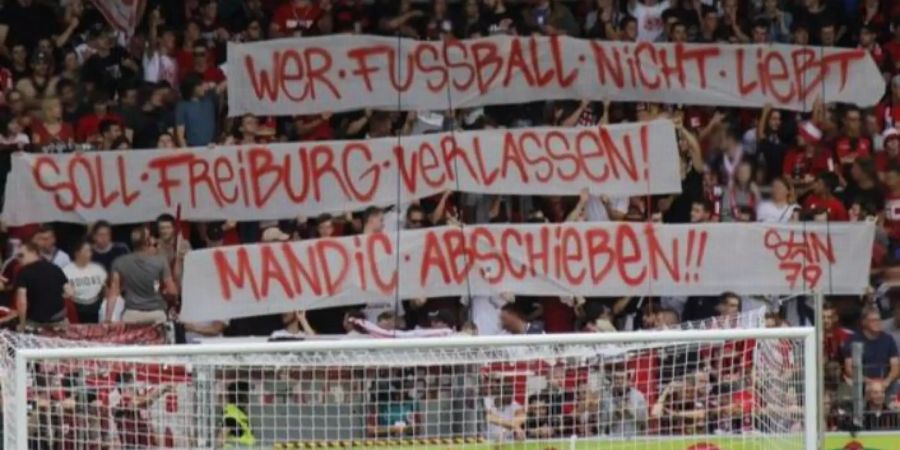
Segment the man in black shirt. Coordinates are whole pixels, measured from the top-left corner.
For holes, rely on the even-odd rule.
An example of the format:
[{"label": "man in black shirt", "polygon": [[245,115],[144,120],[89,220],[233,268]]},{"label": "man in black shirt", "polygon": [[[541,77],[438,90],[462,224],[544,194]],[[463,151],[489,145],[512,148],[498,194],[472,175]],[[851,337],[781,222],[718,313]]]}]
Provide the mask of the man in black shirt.
[{"label": "man in black shirt", "polygon": [[37,246],[30,241],[22,245],[20,255],[22,267],[16,278],[16,307],[19,318],[19,330],[24,329],[26,323],[39,326],[60,324],[65,322],[66,317],[64,298],[72,298],[74,294],[73,290],[61,268],[41,257]]}]

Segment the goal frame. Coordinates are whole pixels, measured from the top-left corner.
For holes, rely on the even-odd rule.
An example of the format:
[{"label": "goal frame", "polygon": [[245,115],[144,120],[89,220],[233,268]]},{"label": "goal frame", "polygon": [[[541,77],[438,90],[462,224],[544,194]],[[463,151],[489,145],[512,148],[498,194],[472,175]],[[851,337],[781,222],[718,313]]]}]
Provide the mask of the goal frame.
[{"label": "goal frame", "polygon": [[27,403],[29,362],[35,360],[159,357],[167,356],[222,355],[355,350],[356,351],[446,349],[480,346],[587,345],[636,343],[695,343],[752,339],[794,339],[803,341],[803,395],[804,449],[811,450],[817,449],[819,419],[817,397],[818,363],[815,328],[809,327],[787,328],[710,330],[673,330],[603,333],[551,334],[516,336],[462,336],[443,338],[327,340],[248,344],[226,343],[167,346],[134,346],[34,349],[16,349],[15,361],[14,419],[17,449],[28,449],[28,414]]}]

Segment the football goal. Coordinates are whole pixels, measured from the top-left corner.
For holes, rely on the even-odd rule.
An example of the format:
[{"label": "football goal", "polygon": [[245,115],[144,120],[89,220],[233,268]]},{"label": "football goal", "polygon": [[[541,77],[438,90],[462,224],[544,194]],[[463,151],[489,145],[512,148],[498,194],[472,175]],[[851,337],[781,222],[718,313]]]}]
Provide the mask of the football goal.
[{"label": "football goal", "polygon": [[37,348],[6,339],[5,363],[1,364],[5,449],[75,449],[200,448],[481,449],[741,450],[786,449],[816,449],[816,355],[812,328],[779,328],[519,336],[346,340],[192,346]]}]

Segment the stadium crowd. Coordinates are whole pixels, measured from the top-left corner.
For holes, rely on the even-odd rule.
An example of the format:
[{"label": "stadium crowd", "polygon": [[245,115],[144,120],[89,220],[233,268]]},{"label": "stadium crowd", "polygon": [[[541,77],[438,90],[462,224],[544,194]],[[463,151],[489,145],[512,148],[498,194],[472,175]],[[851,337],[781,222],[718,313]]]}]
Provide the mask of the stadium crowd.
[{"label": "stadium crowd", "polygon": [[[682,179],[682,194],[625,198],[602,196],[489,196],[448,191],[414,204],[306,218],[303,211],[285,211],[284,220],[273,222],[180,223],[173,211],[162,211],[154,223],[137,225],[48,223],[2,229],[6,249],[3,268],[4,325],[21,331],[31,327],[121,321],[132,323],[176,322],[181,342],[225,336],[272,336],[273,341],[313,335],[444,335],[454,329],[481,335],[642,330],[704,320],[758,307],[768,308],[770,326],[807,325],[813,320],[812,298],[745,298],[728,292],[719,297],[587,298],[539,298],[507,295],[465,298],[390,299],[361,306],[201,323],[179,323],[177,313],[184,256],[193,249],[371,233],[400,226],[413,229],[452,223],[601,221],[712,222],[872,221],[878,225],[871,262],[872,288],[862,297],[828,297],[825,312],[829,428],[843,427],[852,396],[853,343],[862,342],[866,403],[865,429],[900,429],[900,83],[900,2],[885,0],[574,0],[430,0],[149,0],[135,35],[129,38],[112,28],[89,0],[5,0],[0,13],[0,190],[15,152],[58,153],[386,137],[452,130],[554,125],[570,126],[643,121],[664,117],[676,122]],[[454,111],[398,112],[369,110],[309,116],[227,118],[224,62],[226,43],[339,33],[362,33],[436,40],[495,35],[557,34],[604,40],[671,42],[772,43],[865,48],[888,81],[883,101],[872,110],[818,100],[808,114],[779,110],[578,101],[539,102]],[[552,395],[539,393],[505,430],[540,436],[557,427]],[[645,418],[678,408],[665,403],[677,386],[722,382],[700,372],[661,389],[652,405],[637,389],[618,393]]]}]

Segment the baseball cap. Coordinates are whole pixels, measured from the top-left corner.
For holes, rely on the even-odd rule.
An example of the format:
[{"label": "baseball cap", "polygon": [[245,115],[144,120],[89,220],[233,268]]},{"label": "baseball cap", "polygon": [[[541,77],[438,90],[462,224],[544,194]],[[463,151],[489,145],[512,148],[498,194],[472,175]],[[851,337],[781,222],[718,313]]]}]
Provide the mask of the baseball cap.
[{"label": "baseball cap", "polygon": [[885,142],[891,139],[893,139],[900,138],[900,130],[897,129],[892,127],[887,129],[883,132],[882,136]]},{"label": "baseball cap", "polygon": [[280,242],[289,241],[291,237],[285,233],[277,227],[269,227],[264,230],[261,237],[262,242]]}]

